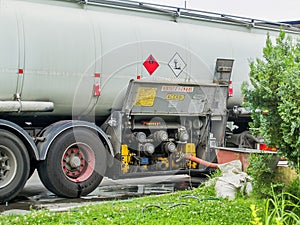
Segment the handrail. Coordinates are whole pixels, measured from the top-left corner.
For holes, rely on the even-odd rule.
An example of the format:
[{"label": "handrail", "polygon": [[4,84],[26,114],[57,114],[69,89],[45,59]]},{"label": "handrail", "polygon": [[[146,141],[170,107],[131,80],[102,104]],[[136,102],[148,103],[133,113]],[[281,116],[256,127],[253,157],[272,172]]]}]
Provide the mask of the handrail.
[{"label": "handrail", "polygon": [[174,17],[176,22],[178,17],[182,17],[198,19],[211,20],[222,22],[229,22],[250,27],[272,28],[277,30],[282,29],[296,32],[300,32],[300,29],[287,23],[269,21],[245,17],[206,11],[186,8],[177,7],[151,3],[137,1],[125,0],[75,0],[76,2],[84,5],[105,6],[119,7],[128,9],[139,10],[146,10],[151,12],[159,13],[163,13]]}]

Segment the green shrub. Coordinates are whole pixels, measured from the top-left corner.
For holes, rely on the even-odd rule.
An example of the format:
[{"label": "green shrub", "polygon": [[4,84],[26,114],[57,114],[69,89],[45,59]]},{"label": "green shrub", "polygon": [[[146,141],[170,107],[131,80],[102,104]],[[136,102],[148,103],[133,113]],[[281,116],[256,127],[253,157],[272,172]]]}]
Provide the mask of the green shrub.
[{"label": "green shrub", "polygon": [[[284,190],[286,193],[290,193],[292,195],[290,196],[288,196],[288,200],[289,200],[294,203],[294,204],[299,206],[299,207],[298,207],[294,209],[299,216],[300,214],[300,175],[298,173],[298,177],[289,184]],[[298,198],[291,197],[291,196],[298,196]]]},{"label": "green shrub", "polygon": [[272,197],[272,191],[271,193],[272,186],[277,193],[282,192],[283,184],[275,182],[275,176],[276,172],[275,169],[278,161],[277,157],[271,154],[251,154],[250,157],[250,164],[248,168],[247,169],[247,173],[251,176],[252,180],[253,190],[253,194],[257,196],[259,198],[267,198]]},{"label": "green shrub", "polygon": [[265,219],[265,225],[273,224],[284,225],[299,225],[300,223],[300,218],[298,213],[300,208],[300,206],[299,205],[294,203],[295,202],[299,202],[300,200],[299,198],[289,193],[283,192],[279,195],[276,195],[273,191],[273,197],[267,200],[265,212],[266,212]]},{"label": "green shrub", "polygon": [[257,214],[262,210],[254,204],[250,205],[252,219],[251,219],[250,223],[254,225],[274,225],[272,224],[281,225],[300,225],[300,219],[299,215],[300,205],[293,202],[300,202],[300,198],[286,192],[281,192],[280,194],[276,194],[272,188],[271,194],[272,192],[272,197],[268,199],[265,204],[264,214],[262,217]]},{"label": "green shrub", "polygon": [[[299,152],[300,146],[300,100],[300,42],[293,39],[285,34],[282,30],[274,45],[268,35],[265,48],[263,50],[263,59],[258,59],[250,64],[250,79],[252,86],[244,83],[242,89],[246,102],[245,107],[248,107],[252,112],[252,120],[253,118],[252,128],[259,128],[259,132],[269,146],[277,147],[282,154],[296,167],[297,166],[299,171],[299,160],[300,156]],[[263,114],[260,112],[268,112]]]}]

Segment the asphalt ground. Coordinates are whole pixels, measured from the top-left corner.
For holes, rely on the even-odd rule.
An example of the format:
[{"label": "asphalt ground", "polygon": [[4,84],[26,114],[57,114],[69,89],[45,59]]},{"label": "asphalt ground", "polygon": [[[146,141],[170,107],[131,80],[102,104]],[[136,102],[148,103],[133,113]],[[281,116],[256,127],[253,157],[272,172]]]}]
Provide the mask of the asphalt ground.
[{"label": "asphalt ground", "polygon": [[136,178],[117,180],[113,180],[108,178],[104,178],[99,187],[94,190],[93,192],[86,196],[80,198],[70,199],[58,197],[46,189],[41,182],[36,171],[27,182],[24,188],[18,196],[13,201],[6,203],[0,204],[0,213],[5,214],[24,214],[29,213],[31,209],[46,209],[52,211],[66,211],[72,208],[92,204],[99,204],[104,201],[120,199],[120,200],[147,195],[151,195],[169,193],[179,190],[183,190],[198,186],[205,179],[201,178],[192,178],[187,175],[170,175]]}]

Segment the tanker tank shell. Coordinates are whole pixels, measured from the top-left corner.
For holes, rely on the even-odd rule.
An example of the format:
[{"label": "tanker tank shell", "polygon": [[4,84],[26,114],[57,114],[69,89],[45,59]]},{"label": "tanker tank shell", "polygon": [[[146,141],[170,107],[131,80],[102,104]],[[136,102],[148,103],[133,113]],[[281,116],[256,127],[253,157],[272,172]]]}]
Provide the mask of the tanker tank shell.
[{"label": "tanker tank shell", "polygon": [[[241,83],[248,80],[249,68],[249,61],[261,56],[262,49],[265,43],[267,32],[272,36],[277,36],[278,31],[267,30],[258,28],[250,28],[233,22],[229,22],[179,17],[176,23],[172,17],[166,14],[144,10],[126,10],[122,8],[105,6],[81,5],[69,1],[31,0],[18,1],[14,0],[2,0],[0,12],[0,28],[1,32],[0,41],[0,101],[12,101],[18,96],[24,101],[48,101],[54,103],[54,111],[49,114],[56,115],[80,115],[88,113],[93,113],[98,116],[104,116],[109,115],[111,109],[120,109],[129,80],[140,76],[144,79],[153,80],[182,80],[194,82],[212,82],[217,58],[233,59],[234,63],[232,75],[234,94],[229,100],[229,107],[241,104]],[[168,65],[174,54],[178,54],[186,65],[183,71],[176,77]],[[151,54],[160,65],[151,76],[142,64]],[[99,93],[95,94],[95,86],[99,84]]]}]

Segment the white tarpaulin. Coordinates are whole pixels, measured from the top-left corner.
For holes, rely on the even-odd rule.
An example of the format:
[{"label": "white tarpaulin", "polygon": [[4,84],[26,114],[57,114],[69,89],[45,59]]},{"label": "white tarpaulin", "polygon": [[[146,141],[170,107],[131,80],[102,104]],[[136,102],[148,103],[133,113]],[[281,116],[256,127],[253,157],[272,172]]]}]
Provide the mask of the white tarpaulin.
[{"label": "white tarpaulin", "polygon": [[246,173],[242,171],[242,164],[239,160],[235,160],[228,163],[223,164],[219,164],[218,167],[221,170],[222,174],[217,180],[215,186],[217,197],[221,197],[230,199],[230,200],[234,199],[237,192],[240,191],[244,192],[248,194],[252,191],[251,179],[249,175]]}]

